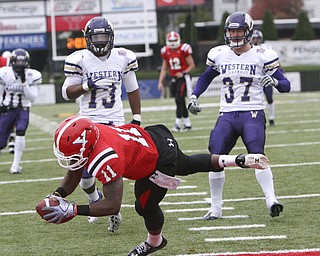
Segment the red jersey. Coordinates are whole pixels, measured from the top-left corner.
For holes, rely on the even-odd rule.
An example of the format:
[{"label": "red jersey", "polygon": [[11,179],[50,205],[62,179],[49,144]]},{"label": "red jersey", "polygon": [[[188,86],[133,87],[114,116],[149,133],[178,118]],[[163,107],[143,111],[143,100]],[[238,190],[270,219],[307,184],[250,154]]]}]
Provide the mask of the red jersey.
[{"label": "red jersey", "polygon": [[188,65],[186,61],[187,56],[191,55],[192,53],[192,48],[189,44],[185,43],[183,43],[176,49],[170,49],[169,47],[165,46],[161,48],[161,56],[167,63],[170,69],[170,74],[173,78],[178,72],[182,72],[188,68]]},{"label": "red jersey", "polygon": [[110,126],[102,124],[96,124],[100,132],[100,135],[97,144],[91,153],[87,164],[86,165],[87,171],[104,184],[111,182],[121,176],[133,180],[137,180],[148,176],[154,172],[155,170],[158,158],[158,152],[156,146],[148,132],[141,127],[136,125],[128,124],[121,126]]},{"label": "red jersey", "polygon": [[10,60],[10,58],[5,58],[0,56],[0,67],[9,66]]}]

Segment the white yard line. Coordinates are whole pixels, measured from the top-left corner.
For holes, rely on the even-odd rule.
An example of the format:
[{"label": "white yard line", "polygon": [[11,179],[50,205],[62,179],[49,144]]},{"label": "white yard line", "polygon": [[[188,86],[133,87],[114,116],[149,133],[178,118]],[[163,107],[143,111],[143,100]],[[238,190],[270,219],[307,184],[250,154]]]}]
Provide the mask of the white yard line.
[{"label": "white yard line", "polygon": [[188,228],[188,230],[193,231],[203,231],[220,230],[224,230],[241,229],[258,228],[264,228],[267,226],[264,224],[251,224],[249,225],[245,225],[227,226],[218,226],[202,227],[192,228]]},{"label": "white yard line", "polygon": [[269,251],[251,252],[232,252],[218,253],[214,253],[196,254],[184,254],[174,255],[177,256],[221,256],[240,255],[244,256],[245,255],[255,255],[268,254],[277,256],[275,255],[277,254],[287,254],[288,252],[288,256],[290,256],[289,253],[306,253],[305,256],[307,256],[307,253],[310,252],[320,252],[320,248],[311,248],[309,249],[291,250],[287,250]]},{"label": "white yard line", "polygon": [[[249,218],[249,215],[224,215],[222,219],[236,219]],[[179,221],[190,221],[199,220],[203,220],[203,217],[195,217],[185,218],[181,217],[176,219]]]},{"label": "white yard line", "polygon": [[[174,209],[164,210],[164,212],[169,213],[174,213],[191,212],[203,211],[207,212],[210,208],[189,208],[185,209]],[[234,210],[234,207],[222,207],[222,210]]]},{"label": "white yard line", "polygon": [[251,240],[255,240],[278,239],[285,239],[288,237],[285,235],[276,235],[274,236],[261,236],[243,237],[236,237],[218,238],[206,238],[205,241],[208,242],[212,242],[229,241],[240,241]]}]

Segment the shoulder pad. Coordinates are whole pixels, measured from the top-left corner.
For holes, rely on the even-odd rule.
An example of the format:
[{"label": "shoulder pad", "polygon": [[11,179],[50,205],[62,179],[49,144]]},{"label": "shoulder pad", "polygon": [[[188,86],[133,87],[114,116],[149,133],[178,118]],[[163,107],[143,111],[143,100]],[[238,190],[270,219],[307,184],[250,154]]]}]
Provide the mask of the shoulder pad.
[{"label": "shoulder pad", "polygon": [[76,51],[65,58],[64,70],[65,76],[82,76],[82,70],[81,63],[86,51],[89,51],[85,49],[77,51]]},{"label": "shoulder pad", "polygon": [[215,66],[215,59],[220,55],[230,50],[230,47],[225,45],[221,45],[213,48],[209,51],[207,55],[207,59],[206,64],[209,66]]}]

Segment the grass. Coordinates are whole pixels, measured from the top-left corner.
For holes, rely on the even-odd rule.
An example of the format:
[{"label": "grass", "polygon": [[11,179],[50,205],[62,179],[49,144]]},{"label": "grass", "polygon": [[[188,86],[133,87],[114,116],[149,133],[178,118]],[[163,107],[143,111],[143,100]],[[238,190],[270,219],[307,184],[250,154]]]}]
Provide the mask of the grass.
[{"label": "grass", "polygon": [[[253,170],[242,170],[238,168],[230,168],[226,170],[226,181],[224,191],[224,207],[231,208],[224,211],[224,216],[242,215],[248,217],[238,218],[227,218],[212,222],[195,219],[204,215],[209,205],[207,201],[209,197],[208,175],[204,173],[182,178],[183,182],[178,190],[169,192],[162,206],[166,220],[163,232],[169,242],[166,248],[154,255],[176,255],[202,253],[249,252],[319,248],[320,240],[318,228],[320,223],[319,186],[320,176],[319,172],[320,116],[320,92],[307,93],[275,94],[276,114],[276,127],[267,127],[266,153],[270,160],[274,176],[274,182],[277,195],[285,207],[282,216],[272,219],[268,214],[260,187],[256,181]],[[106,218],[97,224],[89,224],[85,217],[78,217],[67,223],[60,225],[49,224],[42,220],[34,211],[36,203],[56,189],[64,172],[57,163],[52,151],[52,136],[55,126],[66,117],[78,111],[78,106],[74,103],[51,106],[35,106],[31,108],[32,115],[31,122],[26,136],[27,142],[21,165],[25,168],[23,175],[10,175],[9,170],[13,157],[5,149],[0,155],[0,249],[0,255],[12,256],[21,255],[27,256],[44,255],[126,255],[134,247],[146,239],[146,233],[142,219],[134,212],[133,181],[125,181],[125,191],[122,210],[123,221],[118,233],[112,234],[107,231]],[[218,115],[218,107],[207,107],[197,116],[191,116],[194,131],[175,135],[183,151],[190,154],[207,152],[208,137]],[[159,110],[158,106],[174,106],[173,99],[143,100],[143,125],[163,123],[171,128],[175,117],[174,110]],[[239,241],[206,242],[205,238],[256,237],[269,237],[270,238]],[[87,200],[82,190],[78,188],[69,198],[79,204],[86,204]],[[218,96],[209,98],[200,98],[200,104],[219,102]],[[232,153],[246,152],[240,139]],[[203,227],[228,227],[228,229],[204,230],[189,230]],[[240,229],[235,226],[260,224],[262,227]],[[168,210],[185,210],[191,208],[195,211],[178,211],[168,212]],[[126,120],[130,120],[131,114],[126,111]],[[39,120],[34,118],[40,116],[46,119]],[[190,218],[190,220],[180,220],[180,218]],[[149,111],[152,106],[155,111]],[[128,101],[124,106],[128,108]]]}]

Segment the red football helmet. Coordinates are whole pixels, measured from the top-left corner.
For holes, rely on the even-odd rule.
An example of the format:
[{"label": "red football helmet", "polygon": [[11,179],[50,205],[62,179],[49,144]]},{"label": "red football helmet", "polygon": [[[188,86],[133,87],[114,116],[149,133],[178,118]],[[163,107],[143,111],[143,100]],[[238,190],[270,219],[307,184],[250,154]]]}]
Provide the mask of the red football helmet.
[{"label": "red football helmet", "polygon": [[82,168],[87,162],[90,154],[99,138],[99,130],[89,118],[81,116],[76,115],[65,119],[58,127],[55,132],[54,139],[54,153],[58,160],[59,164],[63,167],[73,171]]},{"label": "red football helmet", "polygon": [[167,34],[166,39],[166,44],[170,49],[174,49],[178,48],[181,43],[181,38],[179,33],[172,31],[171,32]]}]

